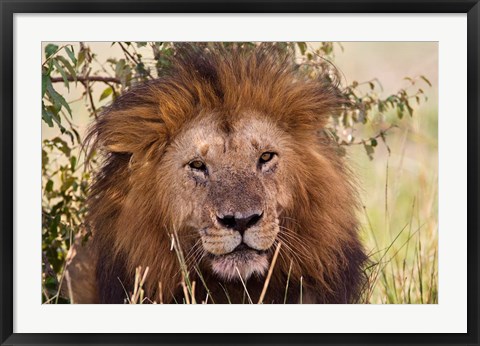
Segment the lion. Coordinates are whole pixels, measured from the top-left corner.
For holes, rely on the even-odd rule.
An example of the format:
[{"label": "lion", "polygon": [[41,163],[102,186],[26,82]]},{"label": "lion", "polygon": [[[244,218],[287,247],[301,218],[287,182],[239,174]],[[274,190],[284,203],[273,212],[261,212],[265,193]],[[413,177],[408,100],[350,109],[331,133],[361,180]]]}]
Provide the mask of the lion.
[{"label": "lion", "polygon": [[151,302],[162,296],[164,303],[182,302],[185,294],[181,284],[184,273],[177,253],[171,249],[173,242],[183,251],[184,264],[191,280],[196,282],[195,300],[213,303],[242,303],[247,299],[258,302],[276,248],[281,244],[263,301],[267,303],[355,303],[359,301],[365,280],[363,269],[367,259],[358,234],[359,224],[357,217],[358,200],[355,181],[335,143],[322,135],[330,116],[347,104],[337,82],[332,81],[330,70],[310,77],[295,64],[294,53],[272,44],[259,44],[248,50],[238,46],[228,49],[221,45],[186,44],[179,47],[167,72],[157,79],[135,86],[116,99],[95,121],[88,135],[91,149],[103,157],[89,192],[86,224],[93,237],[83,249],[77,246],[77,252],[85,252],[79,259],[91,261],[92,272],[75,270],[75,258],[70,260],[69,276],[75,303],[123,303],[133,288],[137,266],[150,268],[144,284],[145,295]]}]

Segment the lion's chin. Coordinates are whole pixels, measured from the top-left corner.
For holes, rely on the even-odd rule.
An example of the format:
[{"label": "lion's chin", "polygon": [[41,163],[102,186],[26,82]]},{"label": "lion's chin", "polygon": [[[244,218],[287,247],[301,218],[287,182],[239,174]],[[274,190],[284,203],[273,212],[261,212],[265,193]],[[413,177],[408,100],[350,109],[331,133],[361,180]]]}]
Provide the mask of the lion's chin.
[{"label": "lion's chin", "polygon": [[244,281],[254,275],[263,276],[267,270],[269,265],[266,253],[262,253],[254,250],[249,249],[247,250],[237,251],[227,254],[218,256],[214,256],[211,260],[212,271],[223,280],[228,281],[238,280],[240,275]]}]

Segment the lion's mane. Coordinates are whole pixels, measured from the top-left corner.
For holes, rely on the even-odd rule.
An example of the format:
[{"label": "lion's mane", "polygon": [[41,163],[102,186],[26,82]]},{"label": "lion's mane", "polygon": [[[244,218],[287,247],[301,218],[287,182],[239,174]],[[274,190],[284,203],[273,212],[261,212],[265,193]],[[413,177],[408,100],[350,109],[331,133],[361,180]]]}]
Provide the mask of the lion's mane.
[{"label": "lion's mane", "polygon": [[[245,110],[254,110],[269,117],[275,124],[294,138],[297,162],[292,162],[291,182],[294,192],[292,209],[282,211],[281,226],[292,230],[300,241],[282,248],[264,302],[283,302],[287,280],[289,284],[288,302],[298,302],[302,284],[303,302],[326,303],[349,303],[358,301],[364,279],[362,268],[366,258],[357,234],[357,195],[353,180],[334,143],[320,135],[331,114],[346,104],[337,84],[332,81],[331,71],[326,71],[314,77],[305,75],[294,63],[293,55],[277,48],[275,44],[264,44],[248,50],[201,44],[190,44],[179,48],[171,61],[171,68],[157,79],[134,87],[116,99],[94,123],[89,134],[91,149],[100,153],[103,158],[95,175],[88,199],[89,214],[86,223],[92,232],[96,263],[96,282],[100,302],[118,302],[132,286],[136,266],[150,269],[145,286],[146,296],[155,301],[160,294],[164,301],[172,301],[181,292],[179,263],[175,252],[170,250],[172,229],[182,230],[170,202],[173,196],[153,187],[151,177],[173,138],[202,111],[224,114],[224,126],[228,127],[229,118],[241,116]],[[235,288],[232,283],[223,283],[231,286],[229,299],[237,303],[243,291]],[[224,290],[211,288],[212,300],[223,301]],[[250,295],[258,296],[262,284],[252,282]],[[192,242],[179,236],[184,251],[188,252]],[[207,272],[202,280],[213,282],[214,278]]]}]

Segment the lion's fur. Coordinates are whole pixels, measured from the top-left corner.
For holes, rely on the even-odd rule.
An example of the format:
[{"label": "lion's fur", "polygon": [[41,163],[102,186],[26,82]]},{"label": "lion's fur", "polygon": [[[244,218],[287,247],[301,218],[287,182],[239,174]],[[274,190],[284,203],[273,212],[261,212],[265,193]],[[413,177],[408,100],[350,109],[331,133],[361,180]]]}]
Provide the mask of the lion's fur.
[{"label": "lion's fur", "polygon": [[[92,149],[104,155],[88,198],[89,213],[86,223],[93,232],[93,245],[98,263],[96,269],[97,290],[100,302],[118,302],[125,290],[131,290],[136,266],[149,267],[145,294],[154,301],[161,294],[166,302],[181,296],[179,263],[174,251],[170,250],[171,240],[169,234],[176,230],[186,254],[193,247],[193,239],[181,235],[186,232],[181,209],[175,209],[171,193],[172,177],[163,177],[157,173],[166,162],[162,161],[172,142],[186,127],[192,126],[200,114],[208,119],[212,113],[225,132],[230,131],[230,123],[247,113],[260,114],[288,134],[295,154],[288,164],[291,170],[288,180],[292,203],[282,211],[280,225],[296,234],[297,240],[283,246],[264,302],[283,302],[287,278],[289,282],[288,302],[298,302],[302,280],[303,302],[322,303],[347,303],[357,301],[363,280],[362,267],[366,258],[357,235],[357,196],[352,178],[334,145],[319,135],[332,113],[345,103],[340,90],[324,72],[312,80],[297,70],[291,55],[268,44],[249,51],[201,45],[188,45],[179,49],[168,73],[153,81],[137,86],[120,96],[95,122],[89,135]],[[244,291],[239,282],[224,282],[219,287],[218,280],[207,270],[203,275],[214,302],[225,301],[225,287],[232,302],[243,300]],[[248,288],[252,299],[257,299],[265,278],[251,278]],[[206,298],[197,277],[198,302]],[[158,293],[159,281],[164,291]],[[190,270],[194,280],[196,271]]]}]

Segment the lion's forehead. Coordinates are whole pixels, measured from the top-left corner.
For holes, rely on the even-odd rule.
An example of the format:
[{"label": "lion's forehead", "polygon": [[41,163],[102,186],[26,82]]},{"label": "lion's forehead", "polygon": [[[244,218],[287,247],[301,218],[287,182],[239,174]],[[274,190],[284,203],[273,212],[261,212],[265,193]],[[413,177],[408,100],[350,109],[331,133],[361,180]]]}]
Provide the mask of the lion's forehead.
[{"label": "lion's forehead", "polygon": [[[228,162],[228,157],[233,160],[244,159],[254,156],[263,151],[276,151],[281,150],[285,135],[277,126],[268,119],[254,114],[247,114],[237,119],[225,119],[218,115],[206,116],[188,126],[182,135],[177,138],[176,145],[181,154],[191,158],[198,157],[209,159],[213,159],[220,158]],[[228,122],[227,126],[223,122]],[[235,154],[234,158],[231,154]]]}]

